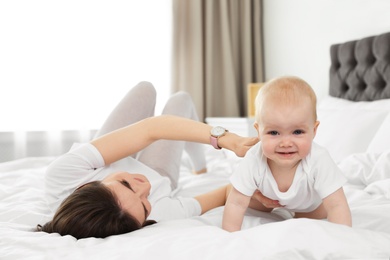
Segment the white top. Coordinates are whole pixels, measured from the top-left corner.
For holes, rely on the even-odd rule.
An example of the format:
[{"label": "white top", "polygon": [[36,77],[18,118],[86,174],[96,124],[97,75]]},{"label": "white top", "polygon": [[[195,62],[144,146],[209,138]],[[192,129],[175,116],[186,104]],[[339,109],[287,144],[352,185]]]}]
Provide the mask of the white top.
[{"label": "white top", "polygon": [[314,210],[321,204],[323,199],[337,190],[345,184],[346,180],[341,171],[332,159],[326,149],[317,144],[313,143],[310,154],[300,162],[296,170],[293,181],[289,189],[285,192],[279,191],[278,186],[267,163],[267,158],[262,154],[261,141],[248,151],[231,177],[230,181],[237,190],[247,196],[252,196],[256,189],[260,190],[265,196],[275,200],[279,200],[280,205],[285,205],[285,208],[297,212],[309,212]]},{"label": "white top", "polygon": [[201,207],[197,200],[193,198],[188,198],[172,197],[172,191],[169,178],[160,176],[157,172],[131,157],[122,159],[105,167],[102,155],[90,142],[82,145],[77,144],[73,146],[69,152],[55,160],[47,169],[45,179],[46,192],[48,193],[48,202],[52,211],[55,212],[59,206],[61,202],[80,186],[88,182],[100,180],[113,173],[123,171],[131,173],[140,173],[146,176],[150,182],[151,186],[151,191],[148,198],[152,206],[151,214],[148,218],[156,221],[186,218],[193,216],[197,216],[201,214]]}]

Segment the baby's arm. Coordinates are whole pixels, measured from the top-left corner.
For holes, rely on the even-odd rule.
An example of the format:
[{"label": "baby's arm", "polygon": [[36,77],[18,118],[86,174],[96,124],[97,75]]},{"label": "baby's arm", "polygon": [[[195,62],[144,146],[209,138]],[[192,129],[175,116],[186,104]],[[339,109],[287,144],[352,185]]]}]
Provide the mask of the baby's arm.
[{"label": "baby's arm", "polygon": [[241,230],[241,227],[246,209],[248,208],[251,198],[251,197],[243,194],[238,191],[233,187],[229,195],[224,209],[222,227],[225,230],[232,232]]},{"label": "baby's arm", "polygon": [[352,226],[352,221],[351,214],[347,200],[344,193],[343,188],[341,188],[336,191],[325,198],[323,200],[323,204],[327,213],[328,217],[328,221],[335,223],[342,224],[349,226]]}]

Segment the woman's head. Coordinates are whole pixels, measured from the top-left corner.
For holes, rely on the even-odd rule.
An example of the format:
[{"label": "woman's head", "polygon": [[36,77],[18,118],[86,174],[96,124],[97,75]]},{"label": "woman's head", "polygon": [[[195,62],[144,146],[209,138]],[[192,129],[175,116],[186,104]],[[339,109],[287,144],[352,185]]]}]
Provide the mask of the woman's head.
[{"label": "woman's head", "polygon": [[[106,185],[104,182],[96,181],[85,185],[75,191],[63,201],[51,221],[42,226],[38,226],[37,230],[52,233],[56,232],[62,235],[71,235],[78,239],[89,237],[94,237],[103,238],[108,236],[126,233],[142,228],[144,226],[156,223],[153,221],[146,221],[145,219],[141,222],[137,218],[133,216],[122,206],[122,202],[117,198],[117,194],[111,189],[110,185]],[[128,204],[132,203],[129,200]]]},{"label": "woman's head", "polygon": [[126,172],[119,172],[110,175],[103,179],[102,184],[106,186],[115,196],[121,208],[125,211],[131,215],[141,223],[145,222],[151,211],[151,205],[148,199],[150,193],[151,187],[150,183],[147,178],[143,175],[139,174],[130,174]]}]

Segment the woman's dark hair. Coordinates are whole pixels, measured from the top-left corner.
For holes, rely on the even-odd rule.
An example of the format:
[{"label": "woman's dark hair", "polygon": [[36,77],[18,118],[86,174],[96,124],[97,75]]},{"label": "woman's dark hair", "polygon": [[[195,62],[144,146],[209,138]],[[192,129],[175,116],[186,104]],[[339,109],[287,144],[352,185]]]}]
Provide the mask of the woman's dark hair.
[{"label": "woman's dark hair", "polygon": [[123,210],[120,206],[114,193],[99,181],[94,181],[80,188],[75,191],[61,203],[52,220],[42,226],[40,225],[37,226],[37,231],[43,231],[49,233],[58,233],[61,235],[71,235],[78,239],[90,237],[103,238],[113,235],[127,233],[155,223],[153,220],[149,220],[142,224],[138,222],[135,218]]}]

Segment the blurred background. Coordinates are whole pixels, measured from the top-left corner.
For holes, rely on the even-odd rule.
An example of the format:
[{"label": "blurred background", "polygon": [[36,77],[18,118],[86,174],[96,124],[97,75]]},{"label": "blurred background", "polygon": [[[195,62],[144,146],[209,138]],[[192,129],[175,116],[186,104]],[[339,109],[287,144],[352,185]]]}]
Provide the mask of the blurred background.
[{"label": "blurred background", "polygon": [[284,75],[295,75],[303,78],[312,85],[319,99],[327,95],[330,45],[390,31],[390,1],[386,0],[144,0],[95,0],[70,0],[66,1],[38,0],[0,0],[0,162],[31,156],[56,156],[67,151],[73,142],[88,142],[110,112],[131,87],[141,81],[151,81],[158,91],[157,115],[170,94],[178,90],[186,90],[192,95],[201,119],[208,117],[247,117],[247,87],[249,83],[266,81],[274,77]]}]

